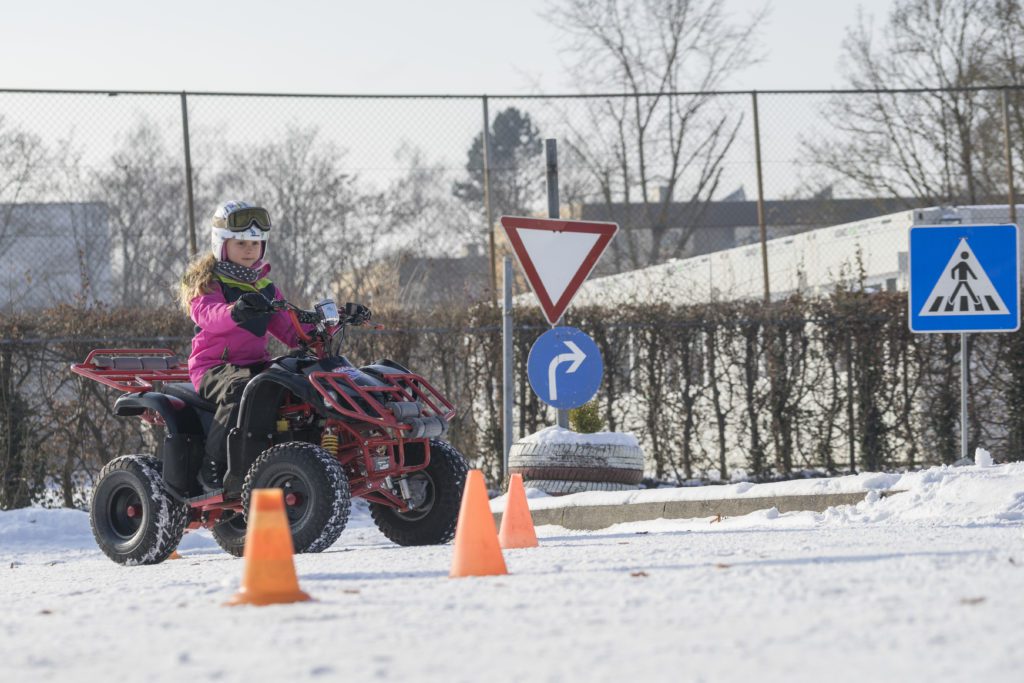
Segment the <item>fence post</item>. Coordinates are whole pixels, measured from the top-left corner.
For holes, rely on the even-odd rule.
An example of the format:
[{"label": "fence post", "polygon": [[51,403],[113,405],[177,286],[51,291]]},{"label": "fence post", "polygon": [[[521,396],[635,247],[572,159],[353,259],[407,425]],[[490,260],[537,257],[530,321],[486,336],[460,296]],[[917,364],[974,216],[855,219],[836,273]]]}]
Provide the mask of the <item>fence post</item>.
[{"label": "fence post", "polygon": [[1011,223],[1017,224],[1015,192],[1010,127],[1008,93],[1009,89],[1004,86],[1002,90],[1003,128],[1006,166],[1008,189],[1008,200]]},{"label": "fence post", "polygon": [[770,303],[770,293],[768,261],[766,242],[766,225],[764,209],[764,196],[763,189],[762,168],[757,91],[752,91],[753,122],[754,128],[755,156],[757,188],[757,213],[761,245],[764,286],[764,298],[765,304]]},{"label": "fence post", "polygon": [[486,219],[486,225],[488,233],[492,299],[496,304],[498,300],[496,267],[496,248],[494,232],[492,208],[490,194],[490,170],[489,166],[490,150],[489,115],[489,103],[487,94],[482,96],[483,115],[483,194]]},{"label": "fence post", "polygon": [[195,228],[195,217],[192,178],[192,169],[190,151],[190,139],[188,123],[187,98],[186,92],[182,91],[180,97],[181,101],[186,182],[189,248],[189,257],[195,257],[197,253],[197,244]]},{"label": "fence post", "polygon": [[512,257],[504,256],[504,279],[503,286],[504,292],[502,345],[503,349],[503,387],[502,391],[503,439],[502,482],[509,477],[509,456],[513,438],[514,376],[513,315],[512,282],[513,274]]}]

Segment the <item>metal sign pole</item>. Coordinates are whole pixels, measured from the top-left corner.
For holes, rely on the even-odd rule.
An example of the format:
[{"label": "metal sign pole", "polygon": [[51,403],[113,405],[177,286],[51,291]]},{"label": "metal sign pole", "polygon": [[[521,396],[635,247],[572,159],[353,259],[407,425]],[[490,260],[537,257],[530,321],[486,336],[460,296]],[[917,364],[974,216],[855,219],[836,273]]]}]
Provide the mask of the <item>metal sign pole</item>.
[{"label": "metal sign pole", "polygon": [[513,269],[511,256],[504,256],[504,294],[502,343],[503,351],[503,461],[502,477],[508,477],[509,463],[509,454],[513,439],[513,403],[514,397],[513,374],[513,367],[512,286]]},{"label": "metal sign pole", "polygon": [[[549,137],[545,140],[546,162],[546,175],[548,195],[548,218],[560,219],[560,210],[558,180],[557,140]],[[567,429],[569,428],[568,411],[563,409],[557,409],[557,426]]]},{"label": "metal sign pole", "polygon": [[968,459],[968,357],[967,333],[961,333],[961,348],[960,352],[961,374],[961,459]]}]

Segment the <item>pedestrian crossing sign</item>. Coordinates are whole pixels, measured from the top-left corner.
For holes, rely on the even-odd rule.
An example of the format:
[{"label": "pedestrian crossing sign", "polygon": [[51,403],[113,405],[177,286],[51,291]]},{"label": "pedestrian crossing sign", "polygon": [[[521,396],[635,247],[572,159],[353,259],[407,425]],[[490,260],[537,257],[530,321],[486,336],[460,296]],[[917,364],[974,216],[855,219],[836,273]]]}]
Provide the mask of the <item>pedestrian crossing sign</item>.
[{"label": "pedestrian crossing sign", "polygon": [[909,325],[912,332],[982,332],[1015,331],[1020,327],[1020,267],[1018,226],[1014,225],[944,225],[940,226],[915,226],[910,229]]}]

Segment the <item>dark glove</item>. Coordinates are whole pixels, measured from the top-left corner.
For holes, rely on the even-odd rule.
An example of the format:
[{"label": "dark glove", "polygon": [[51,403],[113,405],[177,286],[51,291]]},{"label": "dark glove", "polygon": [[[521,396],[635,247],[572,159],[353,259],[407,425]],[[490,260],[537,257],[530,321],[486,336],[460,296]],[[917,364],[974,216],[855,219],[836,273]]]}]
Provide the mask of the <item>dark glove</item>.
[{"label": "dark glove", "polygon": [[257,292],[246,292],[240,296],[232,306],[231,317],[237,324],[244,325],[249,322],[269,315],[272,311],[272,307],[271,302],[267,300],[265,296]]},{"label": "dark glove", "polygon": [[369,308],[361,304],[348,302],[345,306],[345,312],[346,318],[349,324],[360,325],[365,323],[371,319],[371,312]]}]

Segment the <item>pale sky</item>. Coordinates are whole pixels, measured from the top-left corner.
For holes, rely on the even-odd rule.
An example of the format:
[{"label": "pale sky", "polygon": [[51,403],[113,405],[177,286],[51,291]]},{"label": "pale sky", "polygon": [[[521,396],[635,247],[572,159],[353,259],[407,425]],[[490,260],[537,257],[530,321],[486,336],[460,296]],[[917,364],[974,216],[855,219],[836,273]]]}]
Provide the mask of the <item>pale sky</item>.
[{"label": "pale sky", "polygon": [[[116,0],[40,0],[18,3],[14,12],[7,1],[0,27],[0,88],[37,88],[421,94],[527,94],[539,83],[546,92],[566,91],[559,59],[557,31],[539,15],[549,0],[383,0],[204,1],[148,2]],[[843,85],[837,66],[845,28],[855,22],[858,6],[882,21],[892,0],[771,0],[771,13],[759,36],[764,62],[739,75],[730,86],[739,89],[835,88]],[[727,0],[732,12],[742,17],[764,3],[758,0]]]}]

